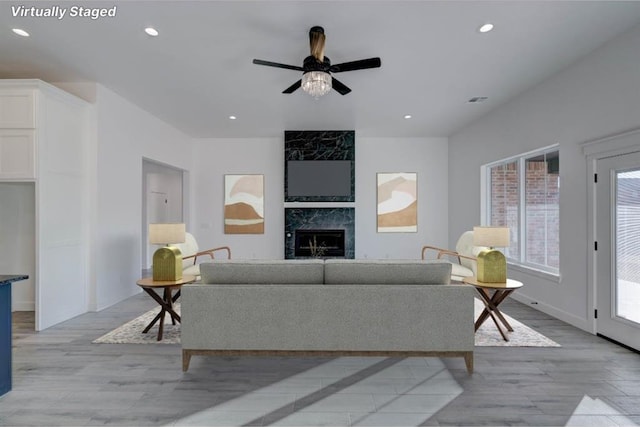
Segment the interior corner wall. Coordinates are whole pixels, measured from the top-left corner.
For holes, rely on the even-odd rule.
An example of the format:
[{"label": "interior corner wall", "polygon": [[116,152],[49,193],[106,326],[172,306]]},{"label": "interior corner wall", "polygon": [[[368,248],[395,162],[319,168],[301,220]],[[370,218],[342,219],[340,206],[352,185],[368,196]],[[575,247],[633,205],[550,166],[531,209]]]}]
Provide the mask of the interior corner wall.
[{"label": "interior corner wall", "polygon": [[[369,138],[359,137],[356,128],[356,231],[356,258],[402,258],[419,259],[422,244],[447,245],[448,191],[446,180],[448,164],[447,138]],[[232,256],[237,259],[284,259],[284,132],[281,138],[196,139],[194,150],[194,167],[191,177],[193,182],[195,222],[192,231],[196,237],[201,248],[228,245],[232,248]],[[376,233],[376,172],[418,172],[418,233]],[[265,198],[265,235],[238,235],[224,234],[223,217],[224,194],[223,183],[225,174],[264,174]]]},{"label": "interior corner wall", "polygon": [[96,94],[95,117],[96,137],[94,186],[92,208],[93,227],[92,234],[92,279],[95,292],[94,301],[90,301],[91,309],[101,310],[141,291],[135,282],[140,278],[142,264],[142,203],[143,157],[185,170],[191,170],[192,142],[186,135],[106,88],[98,84]]},{"label": "interior corner wall", "polygon": [[511,270],[509,276],[524,282],[524,288],[514,295],[523,302],[537,302],[537,308],[585,330],[592,330],[592,307],[588,307],[588,297],[592,290],[588,288],[588,251],[592,248],[587,239],[587,162],[581,148],[581,143],[635,128],[640,124],[640,25],[608,43],[450,137],[449,153],[450,165],[449,176],[450,193],[456,195],[449,198],[449,238],[452,242],[464,231],[480,223],[480,169],[481,165],[556,143],[560,146],[560,283],[537,275]]}]

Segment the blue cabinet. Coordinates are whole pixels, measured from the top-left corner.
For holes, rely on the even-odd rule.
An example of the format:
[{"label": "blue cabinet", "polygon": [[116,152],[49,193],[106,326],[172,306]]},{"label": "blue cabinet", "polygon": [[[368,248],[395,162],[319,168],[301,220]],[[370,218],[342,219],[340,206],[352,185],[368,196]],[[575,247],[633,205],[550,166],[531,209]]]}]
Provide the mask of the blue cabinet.
[{"label": "blue cabinet", "polygon": [[12,335],[11,284],[16,281],[28,279],[27,275],[0,275],[0,396],[11,390],[12,384]]}]

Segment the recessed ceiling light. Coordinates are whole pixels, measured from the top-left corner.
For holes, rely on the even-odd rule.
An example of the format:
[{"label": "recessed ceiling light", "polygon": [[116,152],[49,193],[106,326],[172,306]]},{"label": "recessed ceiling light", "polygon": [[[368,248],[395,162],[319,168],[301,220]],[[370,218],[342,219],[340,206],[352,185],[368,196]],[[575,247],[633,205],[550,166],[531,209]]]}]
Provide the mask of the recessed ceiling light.
[{"label": "recessed ceiling light", "polygon": [[484,33],[491,31],[494,27],[494,25],[490,23],[487,23],[483,25],[478,29],[479,32]]},{"label": "recessed ceiling light", "polygon": [[29,33],[22,29],[16,28],[12,29],[12,30],[14,33],[23,37],[29,37],[30,35]]},{"label": "recessed ceiling light", "polygon": [[149,35],[154,37],[159,35],[158,31],[155,28],[151,27],[146,27],[144,31]]},{"label": "recessed ceiling light", "polygon": [[232,115],[230,115],[229,118],[231,120],[236,120],[237,118],[236,116]]},{"label": "recessed ceiling light", "polygon": [[408,115],[404,115],[404,119],[411,119],[412,117],[411,115],[407,114]]}]

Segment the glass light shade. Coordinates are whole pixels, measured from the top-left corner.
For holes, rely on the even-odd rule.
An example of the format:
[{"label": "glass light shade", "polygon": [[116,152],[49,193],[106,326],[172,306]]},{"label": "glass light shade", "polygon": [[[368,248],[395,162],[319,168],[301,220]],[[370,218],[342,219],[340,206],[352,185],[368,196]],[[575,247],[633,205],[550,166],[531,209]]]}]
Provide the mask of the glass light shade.
[{"label": "glass light shade", "polygon": [[181,223],[163,223],[159,224],[149,224],[149,244],[160,244],[165,245],[185,242],[185,224]]},{"label": "glass light shade", "polygon": [[304,91],[314,97],[317,98],[326,94],[331,90],[332,86],[331,74],[321,71],[311,71],[306,73],[302,77],[302,81],[301,86]]},{"label": "glass light shade", "polygon": [[510,239],[509,228],[505,227],[476,226],[473,230],[474,246],[497,247],[506,247],[510,246]]}]

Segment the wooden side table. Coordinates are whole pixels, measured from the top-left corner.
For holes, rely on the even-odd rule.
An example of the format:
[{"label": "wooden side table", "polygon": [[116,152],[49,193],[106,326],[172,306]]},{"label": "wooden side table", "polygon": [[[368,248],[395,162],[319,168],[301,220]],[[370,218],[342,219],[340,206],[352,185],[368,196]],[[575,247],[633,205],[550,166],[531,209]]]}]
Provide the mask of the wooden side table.
[{"label": "wooden side table", "polygon": [[475,323],[475,332],[485,322],[488,317],[491,317],[500,333],[505,341],[510,341],[499,323],[501,322],[508,331],[513,332],[513,329],[501,313],[498,307],[513,291],[522,287],[524,283],[508,278],[506,283],[493,283],[479,282],[476,277],[467,277],[462,279],[464,283],[474,286],[480,295],[485,307]]},{"label": "wooden side table", "polygon": [[[151,276],[137,281],[137,285],[139,286],[161,306],[161,310],[151,322],[144,328],[143,333],[147,333],[159,320],[159,327],[157,341],[162,341],[165,314],[168,313],[171,317],[173,325],[181,321],[180,315],[175,312],[173,308],[173,303],[175,303],[180,296],[180,289],[183,284],[191,283],[196,280],[196,276],[190,275],[184,275],[182,279],[175,281],[155,281]],[[156,289],[162,289],[163,293],[162,298],[156,291]],[[172,291],[177,288],[177,292],[172,296]]]}]

